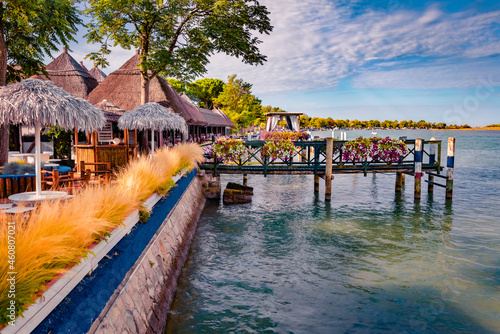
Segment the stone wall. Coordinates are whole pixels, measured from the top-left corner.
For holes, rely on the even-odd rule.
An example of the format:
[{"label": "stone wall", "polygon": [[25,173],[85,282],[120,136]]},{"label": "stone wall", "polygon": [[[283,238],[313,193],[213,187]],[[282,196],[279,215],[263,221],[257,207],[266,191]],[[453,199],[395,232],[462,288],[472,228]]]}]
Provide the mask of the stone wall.
[{"label": "stone wall", "polygon": [[177,281],[188,254],[196,230],[197,222],[205,202],[200,179],[195,177],[171,212],[167,217],[139,258],[108,302],[106,306],[94,323],[88,333],[162,333],[166,324],[167,314],[173,300],[177,285]]}]

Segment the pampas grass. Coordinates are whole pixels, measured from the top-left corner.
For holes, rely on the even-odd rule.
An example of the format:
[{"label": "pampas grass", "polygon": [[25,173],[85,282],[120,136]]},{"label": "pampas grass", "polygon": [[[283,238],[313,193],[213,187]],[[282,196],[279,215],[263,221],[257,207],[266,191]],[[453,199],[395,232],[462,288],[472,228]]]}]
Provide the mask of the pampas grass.
[{"label": "pampas grass", "polygon": [[[77,194],[71,200],[47,201],[38,205],[31,215],[17,215],[13,217],[0,213],[0,284],[0,309],[5,310],[11,300],[8,296],[9,285],[7,273],[13,271],[9,267],[7,256],[8,242],[8,222],[16,221],[16,260],[15,264],[16,278],[16,312],[18,316],[32,302],[34,296],[50,281],[67,270],[68,266],[77,263],[80,256],[86,256],[89,246],[101,240],[110,232],[122,223],[126,216],[141,206],[143,201],[154,192],[166,193],[173,185],[172,176],[186,166],[192,167],[203,160],[202,150],[196,144],[184,144],[171,148],[158,150],[153,159],[141,157],[133,161],[117,174],[117,182],[112,185],[97,187],[88,187]],[[0,323],[5,324],[7,312],[0,312]]]}]

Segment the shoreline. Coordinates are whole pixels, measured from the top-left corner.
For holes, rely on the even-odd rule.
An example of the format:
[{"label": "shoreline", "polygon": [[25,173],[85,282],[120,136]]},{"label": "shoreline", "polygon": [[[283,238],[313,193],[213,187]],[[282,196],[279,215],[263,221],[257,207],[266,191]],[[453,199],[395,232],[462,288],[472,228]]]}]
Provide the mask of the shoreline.
[{"label": "shoreline", "polygon": [[454,129],[430,129],[428,130],[435,131],[500,131],[500,127],[471,127],[473,128]]}]

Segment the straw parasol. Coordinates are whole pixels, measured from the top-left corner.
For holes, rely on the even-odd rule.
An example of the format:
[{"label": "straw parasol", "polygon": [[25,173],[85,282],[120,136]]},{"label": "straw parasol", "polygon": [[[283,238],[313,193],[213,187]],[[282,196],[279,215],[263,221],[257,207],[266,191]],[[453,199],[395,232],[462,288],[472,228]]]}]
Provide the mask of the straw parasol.
[{"label": "straw parasol", "polygon": [[152,138],[152,156],[154,153],[154,131],[173,130],[177,130],[185,132],[187,126],[185,121],[182,117],[157,103],[153,102],[150,102],[139,106],[121,116],[118,121],[118,127],[123,130],[127,129],[146,130],[150,129],[153,131]]},{"label": "straw parasol", "polygon": [[21,123],[35,126],[36,168],[36,196],[41,198],[41,180],[40,175],[41,171],[40,152],[40,131],[42,126],[58,126],[65,129],[71,129],[76,128],[79,130],[92,132],[103,127],[106,123],[106,119],[102,111],[85,100],[73,96],[49,81],[34,79],[27,79],[20,82],[6,86],[0,89],[0,124],[7,123],[11,123],[16,124]]}]

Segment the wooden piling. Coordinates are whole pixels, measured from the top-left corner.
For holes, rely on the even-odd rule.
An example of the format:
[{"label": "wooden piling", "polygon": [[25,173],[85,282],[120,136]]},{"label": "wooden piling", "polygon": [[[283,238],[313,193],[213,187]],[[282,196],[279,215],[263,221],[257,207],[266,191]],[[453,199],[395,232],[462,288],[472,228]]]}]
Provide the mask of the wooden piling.
[{"label": "wooden piling", "polygon": [[247,186],[248,182],[248,178],[247,174],[243,174],[243,185],[246,186]]},{"label": "wooden piling", "polygon": [[399,172],[396,173],[395,191],[397,192],[401,192],[402,190],[403,180],[404,174]]},{"label": "wooden piling", "polygon": [[448,141],[447,162],[447,167],[446,188],[446,198],[451,200],[453,191],[454,167],[454,163],[455,143],[455,138],[449,136]]},{"label": "wooden piling", "polygon": [[421,138],[417,138],[415,141],[415,155],[414,178],[415,179],[414,186],[414,199],[418,201],[421,197],[421,185],[422,169],[423,147],[423,142]]},{"label": "wooden piling", "polygon": [[319,177],[316,173],[314,176],[314,192],[317,193],[319,192]]},{"label": "wooden piling", "polygon": [[325,200],[330,202],[331,198],[331,186],[332,176],[333,154],[333,138],[326,138],[326,155],[325,176]]},{"label": "wooden piling", "polygon": [[[431,164],[431,165],[436,163],[436,144],[432,143],[434,144],[430,144],[429,155],[429,164]],[[434,191],[434,177],[431,172],[428,175],[428,193],[433,193]],[[435,140],[434,136],[433,138],[432,136],[431,140]]]}]

